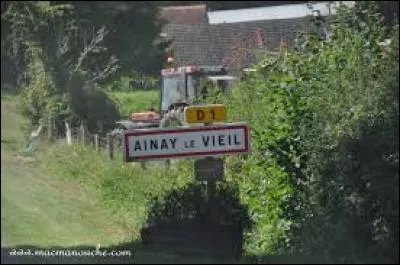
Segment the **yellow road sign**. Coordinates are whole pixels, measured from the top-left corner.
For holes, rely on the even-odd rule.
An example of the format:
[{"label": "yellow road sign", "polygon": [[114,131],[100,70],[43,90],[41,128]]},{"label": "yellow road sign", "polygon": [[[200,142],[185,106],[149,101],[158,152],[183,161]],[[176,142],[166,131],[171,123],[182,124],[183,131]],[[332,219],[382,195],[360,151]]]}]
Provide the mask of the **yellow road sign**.
[{"label": "yellow road sign", "polygon": [[188,123],[203,123],[222,122],[226,120],[226,113],[225,106],[220,104],[214,104],[216,105],[198,106],[190,106],[186,108],[185,109],[185,121]]}]

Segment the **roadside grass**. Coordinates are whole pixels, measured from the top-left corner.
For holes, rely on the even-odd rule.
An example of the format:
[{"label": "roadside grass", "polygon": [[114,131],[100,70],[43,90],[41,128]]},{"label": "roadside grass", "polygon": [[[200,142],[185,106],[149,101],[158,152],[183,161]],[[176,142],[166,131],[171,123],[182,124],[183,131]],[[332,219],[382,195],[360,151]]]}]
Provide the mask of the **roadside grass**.
[{"label": "roadside grass", "polygon": [[190,167],[185,166],[190,161],[182,161],[168,171],[163,164],[154,164],[150,166],[145,170],[141,169],[139,164],[125,163],[122,158],[122,152],[116,156],[115,160],[109,160],[106,153],[96,152],[91,146],[76,145],[68,146],[64,144],[60,144],[52,147],[49,151],[42,154],[41,159],[48,161],[47,166],[50,171],[64,180],[77,182],[89,189],[95,190],[106,208],[128,229],[138,236],[137,233],[145,222],[148,204],[154,196],[160,195],[174,187],[178,187],[184,185],[190,181],[192,173],[187,170]]},{"label": "roadside grass", "polygon": [[[24,134],[20,127],[28,122],[19,114],[16,106],[17,96],[9,96],[2,93],[1,110],[1,242],[2,252],[25,246],[30,249],[40,248],[51,249],[57,246],[70,249],[93,249],[99,245],[103,249],[123,246],[136,248],[132,251],[132,257],[110,258],[102,259],[89,257],[76,259],[65,259],[65,263],[78,262],[113,263],[117,262],[128,263],[151,263],[155,262],[172,263],[180,263],[181,257],[170,253],[155,253],[150,250],[141,250],[139,246],[139,230],[145,219],[146,202],[154,195],[160,193],[178,182],[185,183],[187,179],[171,178],[171,175],[177,175],[177,169],[166,175],[161,165],[143,171],[138,164],[125,164],[122,160],[122,154],[117,152],[115,160],[110,161],[105,153],[97,152],[91,147],[79,145],[67,146],[62,140],[51,145],[42,140],[38,142],[36,152],[28,156],[24,152]],[[35,259],[27,258],[22,261],[38,263],[54,261],[59,263],[64,261],[58,259],[40,257]]]},{"label": "roadside grass", "polygon": [[21,129],[21,127],[27,124],[27,122],[22,116],[18,114],[17,107],[17,96],[7,95],[9,94],[2,93],[1,98],[1,151],[5,150],[15,152],[19,152],[23,150],[24,140],[25,135]]},{"label": "roadside grass", "polygon": [[95,246],[99,244],[104,245],[117,243],[129,237],[129,233],[116,223],[114,218],[100,206],[98,199],[87,189],[74,182],[62,180],[49,172],[45,167],[44,161],[35,156],[29,156],[23,155],[24,139],[24,134],[20,128],[27,122],[17,111],[16,104],[17,96],[7,96],[2,93],[1,111],[1,213],[2,247],[7,246],[25,244],[33,244],[39,246],[59,245],[70,246],[86,244]]},{"label": "roadside grass", "polygon": [[[182,255],[150,249],[141,245],[139,231],[146,220],[149,203],[154,196],[161,196],[174,188],[182,187],[194,179],[192,160],[178,160],[170,170],[166,170],[163,163],[151,163],[145,171],[136,163],[123,163],[122,152],[117,152],[114,160],[109,160],[105,152],[96,152],[92,147],[75,144],[69,147],[63,140],[50,144],[39,140],[36,151],[28,156],[23,153],[24,135],[21,128],[27,121],[17,112],[15,96],[6,96],[2,94],[1,109],[1,231],[2,263],[31,263],[40,264],[52,262],[59,263],[81,263],[102,264],[129,263],[150,264],[154,263],[175,264],[189,263],[194,264],[259,263],[258,257],[243,257],[240,261]],[[43,249],[94,250],[99,245],[103,251],[130,250],[133,256],[107,257],[72,257],[10,256],[9,252],[15,249]],[[298,258],[278,258],[278,263],[297,262]],[[277,260],[271,256],[271,260]]]},{"label": "roadside grass", "polygon": [[69,146],[62,140],[50,145],[44,141],[39,141],[35,152],[29,155],[24,153],[24,134],[21,127],[28,122],[18,113],[16,96],[7,96],[2,94],[1,109],[1,154],[1,242],[2,252],[7,252],[14,248],[33,249],[41,248],[48,249],[62,248],[75,249],[93,249],[99,245],[110,250],[123,247],[132,249],[133,257],[109,258],[105,259],[91,258],[70,259],[60,260],[49,257],[27,258],[18,261],[40,263],[54,261],[61,263],[93,262],[98,263],[116,262],[129,263],[185,263],[214,263],[213,258],[183,257],[177,254],[157,252],[143,248],[140,244],[139,232],[147,217],[148,204],[153,197],[161,195],[169,190],[187,184],[193,177],[193,172],[189,170],[191,161],[180,161],[175,163],[171,170],[166,170],[164,163],[151,163],[146,170],[141,169],[140,164],[123,162],[122,152],[117,152],[114,160],[110,161],[106,153],[95,151],[93,147],[76,144]]},{"label": "roadside grass", "polygon": [[159,109],[159,90],[150,90],[148,91],[139,91],[125,92],[119,91],[111,92],[107,92],[111,99],[115,102],[118,107],[122,117],[128,117],[131,113],[135,112],[139,112],[147,110],[151,107],[158,111]]},{"label": "roadside grass", "polygon": [[[165,192],[170,188],[185,184],[190,178],[192,172],[180,172],[187,167],[183,165],[175,167],[167,174],[163,164],[155,165],[147,170],[142,170],[138,164],[127,164],[122,161],[122,153],[117,152],[115,160],[110,161],[106,153],[96,152],[92,147],[79,145],[67,146],[62,140],[51,145],[43,141],[38,141],[36,151],[30,155],[24,154],[24,134],[20,127],[28,122],[18,112],[16,105],[18,98],[14,96],[9,96],[2,93],[1,110],[1,216],[1,240],[2,254],[14,248],[32,249],[43,248],[93,249],[98,246],[109,249],[125,247],[132,250],[132,257],[110,258],[71,258],[63,260],[49,257],[28,258],[16,259],[22,261],[38,263],[54,261],[58,263],[80,263],[84,262],[105,263],[151,263],[155,262],[170,263],[180,263],[186,260],[196,263],[196,259],[169,253],[158,253],[140,247],[139,231],[146,218],[146,206],[150,199]],[[201,258],[199,262],[211,262],[211,259]]]},{"label": "roadside grass", "polygon": [[43,168],[36,159],[20,156],[12,156],[2,153],[1,182],[1,208],[2,233],[5,237],[6,245],[30,244],[45,247],[51,245],[74,246],[83,244],[92,246],[114,244],[129,238],[129,233],[118,225],[107,211],[102,210],[96,198],[91,196],[90,192],[81,186],[70,181],[58,180]]}]

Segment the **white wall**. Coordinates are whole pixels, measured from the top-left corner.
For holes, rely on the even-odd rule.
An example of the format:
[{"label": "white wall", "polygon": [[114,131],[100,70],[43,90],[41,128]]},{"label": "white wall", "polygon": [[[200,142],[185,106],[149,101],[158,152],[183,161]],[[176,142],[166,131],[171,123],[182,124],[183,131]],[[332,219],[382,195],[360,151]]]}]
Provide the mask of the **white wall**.
[{"label": "white wall", "polygon": [[[268,7],[254,8],[231,10],[215,11],[207,12],[208,18],[210,24],[233,23],[265,20],[286,19],[299,18],[304,17],[308,15],[312,15],[311,10],[307,6],[307,4],[294,4],[292,5],[285,5]],[[328,2],[317,3],[313,5],[313,9],[320,10],[321,15],[326,16],[330,14],[333,15],[336,13],[336,7],[341,3],[348,5],[353,6],[355,2],[353,1],[337,1],[335,2]],[[329,9],[329,3],[331,4]]]}]

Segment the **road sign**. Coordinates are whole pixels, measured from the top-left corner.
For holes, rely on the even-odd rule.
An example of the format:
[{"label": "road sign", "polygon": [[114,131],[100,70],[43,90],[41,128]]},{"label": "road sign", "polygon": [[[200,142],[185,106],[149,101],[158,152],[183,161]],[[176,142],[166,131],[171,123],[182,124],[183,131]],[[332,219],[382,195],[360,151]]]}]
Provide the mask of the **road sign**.
[{"label": "road sign", "polygon": [[223,161],[221,158],[207,157],[205,158],[196,160],[194,164],[194,170],[196,179],[201,181],[206,180],[221,180],[223,176],[224,172]]},{"label": "road sign", "polygon": [[203,123],[222,122],[226,120],[226,113],[225,106],[220,104],[213,104],[215,105],[199,106],[190,106],[185,108],[185,121],[188,123]]},{"label": "road sign", "polygon": [[165,129],[142,129],[126,132],[124,135],[124,154],[126,162],[130,162],[148,160],[199,157],[238,154],[248,154],[250,151],[249,131],[247,125],[243,123],[227,123],[229,124],[197,127],[181,127]]}]

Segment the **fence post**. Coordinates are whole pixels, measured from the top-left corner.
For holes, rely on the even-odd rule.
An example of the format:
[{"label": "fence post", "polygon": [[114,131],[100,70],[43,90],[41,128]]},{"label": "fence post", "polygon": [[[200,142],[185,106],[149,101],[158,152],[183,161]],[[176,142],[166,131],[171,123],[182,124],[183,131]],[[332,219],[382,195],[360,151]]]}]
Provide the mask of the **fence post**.
[{"label": "fence post", "polygon": [[84,120],[81,121],[80,129],[81,135],[81,139],[80,139],[83,144],[87,143],[86,142],[86,127],[84,123]]},{"label": "fence post", "polygon": [[68,122],[66,120],[65,122],[66,132],[67,144],[70,145],[72,144],[72,136],[71,129]]},{"label": "fence post", "polygon": [[98,151],[99,151],[99,139],[98,134],[95,134],[94,137],[95,150]]},{"label": "fence post", "polygon": [[107,143],[108,151],[110,159],[111,160],[113,160],[114,156],[113,147],[113,139],[111,134],[107,134]]},{"label": "fence post", "polygon": [[47,125],[48,129],[47,127],[48,131],[48,141],[52,141],[52,137],[53,139],[52,134],[53,124],[52,122],[53,120],[51,116],[49,116],[48,119],[48,127]]}]

